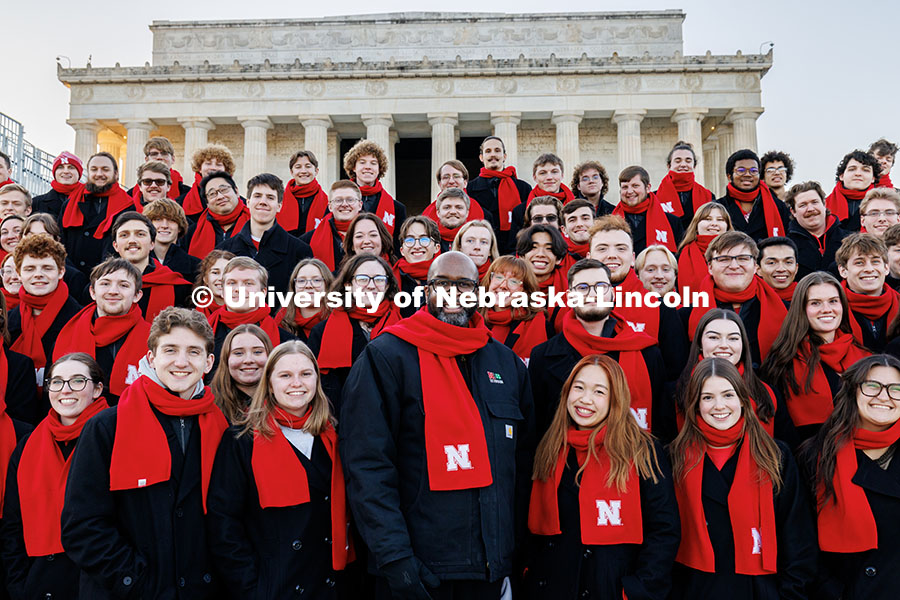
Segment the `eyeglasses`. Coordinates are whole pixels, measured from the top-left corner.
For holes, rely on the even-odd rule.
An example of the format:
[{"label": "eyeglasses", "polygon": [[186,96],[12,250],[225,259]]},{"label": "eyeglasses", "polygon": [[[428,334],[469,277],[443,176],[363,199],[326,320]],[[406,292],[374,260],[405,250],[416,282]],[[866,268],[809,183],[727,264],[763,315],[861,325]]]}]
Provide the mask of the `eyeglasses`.
[{"label": "eyeglasses", "polygon": [[863,381],[859,386],[860,390],[864,396],[871,397],[878,397],[883,389],[886,388],[888,393],[889,398],[896,401],[900,401],[900,383],[884,384],[880,382],[872,380]]},{"label": "eyeglasses", "polygon": [[220,196],[225,196],[229,191],[233,191],[230,186],[221,186],[221,187],[206,191],[206,195],[208,199],[214,199]]},{"label": "eyeglasses", "polygon": [[744,175],[748,173],[752,175],[759,175],[759,168],[749,168],[749,169],[742,167],[737,167],[734,171],[740,175]]},{"label": "eyeglasses", "polygon": [[744,255],[728,256],[717,256],[712,258],[711,260],[721,266],[725,266],[730,265],[735,260],[739,265],[744,266],[751,265],[754,261],[753,255],[742,254]]},{"label": "eyeglasses", "polygon": [[420,246],[425,247],[429,246],[433,241],[431,237],[425,236],[418,237],[418,238],[409,236],[403,239],[403,244],[407,247],[412,247],[418,242]]},{"label": "eyeglasses", "polygon": [[434,289],[439,289],[449,290],[450,288],[454,288],[463,293],[470,292],[474,292],[478,285],[476,281],[469,279],[465,279],[453,280],[441,278],[435,278],[426,283]]},{"label": "eyeglasses", "polygon": [[602,179],[600,175],[598,174],[599,175],[587,176],[583,176],[580,178],[580,182],[584,183],[588,183],[592,181],[598,181]]},{"label": "eyeglasses", "polygon": [[76,376],[66,380],[59,378],[50,379],[47,385],[50,392],[61,392],[67,383],[71,391],[76,392],[84,390],[88,382],[94,382],[90,379],[82,376]]},{"label": "eyeglasses", "polygon": [[535,224],[542,223],[556,223],[559,221],[559,217],[553,213],[549,215],[536,215],[531,218],[531,222]]},{"label": "eyeglasses", "polygon": [[324,278],[320,277],[315,277],[311,278],[299,278],[295,279],[295,284],[301,287],[305,287],[309,286],[316,287],[322,286],[324,282]]},{"label": "eyeglasses", "polygon": [[786,173],[787,169],[786,167],[782,166],[780,167],[768,167],[765,169],[765,173],[768,174],[782,173]]},{"label": "eyeglasses", "polygon": [[156,179],[146,178],[139,181],[140,185],[148,188],[155,185],[159,187],[166,185],[168,181],[164,179]]},{"label": "eyeglasses", "polygon": [[498,273],[491,274],[491,281],[493,284],[500,285],[504,282],[507,282],[508,286],[513,287],[519,287],[523,285],[523,281],[519,279],[502,275]]},{"label": "eyeglasses", "polygon": [[876,210],[866,212],[863,216],[877,219],[883,216],[888,218],[892,218],[897,217],[900,213],[896,210],[886,210],[884,211]]},{"label": "eyeglasses", "polygon": [[589,294],[590,290],[594,289],[597,295],[604,295],[611,289],[612,285],[607,282],[597,282],[593,284],[581,283],[572,287],[573,290],[585,295]]},{"label": "eyeglasses", "polygon": [[379,275],[371,276],[362,274],[352,276],[352,281],[360,287],[367,287],[370,281],[374,283],[375,287],[379,289],[383,289],[387,286],[388,278],[386,275]]},{"label": "eyeglasses", "polygon": [[336,205],[351,205],[357,202],[361,202],[361,199],[353,198],[331,198],[330,201]]},{"label": "eyeglasses", "polygon": [[457,181],[464,181],[465,177],[460,173],[455,174],[446,174],[441,176],[440,181],[448,181],[452,180]]}]

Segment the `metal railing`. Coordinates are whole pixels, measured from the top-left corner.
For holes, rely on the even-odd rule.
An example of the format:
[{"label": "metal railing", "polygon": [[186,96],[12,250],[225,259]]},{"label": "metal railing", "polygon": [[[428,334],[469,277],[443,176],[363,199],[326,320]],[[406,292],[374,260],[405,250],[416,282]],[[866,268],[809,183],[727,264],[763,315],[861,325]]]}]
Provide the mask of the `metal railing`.
[{"label": "metal railing", "polygon": [[0,112],[0,150],[9,156],[11,161],[11,178],[25,187],[34,195],[43,194],[50,189],[52,178],[52,165],[54,156],[36,147],[24,138],[24,128],[21,123]]}]

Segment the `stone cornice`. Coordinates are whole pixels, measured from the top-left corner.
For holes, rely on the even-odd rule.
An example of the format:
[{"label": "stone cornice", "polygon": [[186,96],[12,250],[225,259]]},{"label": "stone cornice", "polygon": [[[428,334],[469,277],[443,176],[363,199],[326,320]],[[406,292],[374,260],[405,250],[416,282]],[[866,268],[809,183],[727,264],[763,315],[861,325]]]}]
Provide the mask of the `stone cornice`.
[{"label": "stone cornice", "polygon": [[620,57],[590,58],[585,54],[579,59],[559,59],[555,55],[542,59],[524,58],[495,60],[490,56],[482,60],[432,61],[425,56],[417,61],[364,62],[361,58],[351,63],[337,63],[327,60],[317,63],[303,63],[298,59],[292,63],[273,64],[267,60],[261,64],[242,64],[236,61],[230,65],[184,65],[129,67],[106,67],[64,68],[58,64],[58,79],[66,85],[96,83],[141,83],[195,81],[347,79],[433,77],[458,77],[586,74],[591,75],[657,73],[753,72],[762,77],[772,66],[772,50],[766,55],[752,54],[679,56],[662,56]]}]

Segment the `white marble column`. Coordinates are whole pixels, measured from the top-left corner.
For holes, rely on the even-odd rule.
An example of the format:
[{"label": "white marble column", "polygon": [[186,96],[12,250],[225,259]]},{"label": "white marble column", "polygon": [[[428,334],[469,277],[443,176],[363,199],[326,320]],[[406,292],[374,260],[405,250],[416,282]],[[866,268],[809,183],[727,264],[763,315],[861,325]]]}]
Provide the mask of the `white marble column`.
[{"label": "white marble column", "polygon": [[120,178],[126,187],[131,187],[136,184],[137,176],[137,169],[144,161],[144,157],[143,148],[149,139],[151,131],[157,127],[150,121],[145,119],[143,120],[121,121],[122,125],[127,129],[127,141],[124,172]]},{"label": "white marble column", "polygon": [[507,157],[506,166],[515,166],[518,171],[517,136],[517,128],[521,121],[522,112],[514,112],[503,111],[499,112],[491,112],[491,123],[494,129],[493,135],[500,138],[505,146]]},{"label": "white marble column", "polygon": [[181,172],[186,185],[192,185],[193,181],[192,158],[195,152],[208,144],[208,132],[216,127],[211,120],[205,117],[182,117],[177,119],[184,129],[184,137],[183,164]]},{"label": "white marble column", "polygon": [[705,181],[704,185],[717,197],[722,193],[723,186],[721,180],[724,169],[720,155],[720,147],[719,138],[716,131],[708,136],[704,145],[704,171]]},{"label": "white marble column", "polygon": [[728,120],[732,123],[734,134],[734,145],[736,150],[743,149],[749,149],[757,153],[757,137],[756,122],[759,116],[764,110],[762,107],[742,107],[732,109],[728,116]]},{"label": "white marble column", "polygon": [[326,181],[331,181],[331,176],[328,161],[328,129],[332,126],[332,122],[329,116],[325,115],[311,115],[309,116],[301,116],[300,120],[304,128],[305,136],[304,149],[312,152],[315,156],[319,164],[319,170],[318,181],[324,186]]},{"label": "white marble column", "polygon": [[241,190],[243,184],[252,177],[267,171],[267,130],[271,128],[272,124],[268,117],[262,116],[260,117],[242,118],[240,122],[244,129],[243,169],[240,179],[236,179]]},{"label": "white marble column", "polygon": [[98,135],[101,127],[98,121],[93,119],[70,119],[66,121],[75,131],[74,154],[81,159],[85,166],[90,156],[97,152],[98,142]]},{"label": "white marble column", "polygon": [[[436,173],[439,167],[445,162],[456,158],[456,127],[458,123],[458,113],[428,113],[428,122],[432,129],[432,173]],[[435,177],[431,177],[431,199],[435,199],[441,189]]]},{"label": "white marble column", "polygon": [[103,152],[107,152],[115,157],[117,164],[118,164],[121,158],[122,148],[125,142],[122,136],[108,129],[102,129],[98,135],[98,141],[99,151]]},{"label": "white marble column", "polygon": [[[327,133],[327,159],[326,161],[328,172],[327,178],[320,175],[319,180],[322,187],[328,190],[333,183],[341,178],[341,163],[342,157],[340,151],[340,145],[341,139],[337,131],[330,129]],[[320,158],[320,165],[322,164]]]},{"label": "white marble column", "polygon": [[391,129],[389,132],[387,153],[388,155],[388,170],[384,178],[383,185],[392,196],[396,199],[396,190],[397,172],[395,146],[399,141],[399,135],[396,130]]},{"label": "white marble column", "polygon": [[620,171],[629,166],[641,165],[641,136],[640,125],[647,111],[642,109],[619,109],[614,112],[612,122],[617,125],[617,132],[619,167]]},{"label": "white marble column", "polygon": [[584,111],[562,110],[552,112],[551,123],[556,126],[556,154],[562,159],[564,168],[563,177],[563,183],[567,182],[567,176],[580,161],[579,125],[583,118]]},{"label": "white marble column", "polygon": [[725,164],[727,160],[736,150],[734,139],[733,127],[729,124],[721,123],[716,130],[719,141],[719,163],[717,167],[723,174],[725,170]]},{"label": "white marble column", "polygon": [[702,134],[702,119],[709,109],[701,108],[681,108],[675,110],[672,120],[678,127],[678,139],[690,143],[694,149],[696,158],[695,171],[695,179],[699,184],[704,185],[705,179],[705,173],[703,168],[704,158]]}]

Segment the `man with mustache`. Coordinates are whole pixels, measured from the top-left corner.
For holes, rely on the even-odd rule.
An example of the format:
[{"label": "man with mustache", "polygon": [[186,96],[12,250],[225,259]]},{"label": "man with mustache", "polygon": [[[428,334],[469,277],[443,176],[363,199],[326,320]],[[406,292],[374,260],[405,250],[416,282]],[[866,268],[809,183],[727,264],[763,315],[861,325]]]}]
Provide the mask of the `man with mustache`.
[{"label": "man with mustache", "polygon": [[817,181],[807,181],[792,186],[785,196],[785,203],[789,207],[792,217],[788,230],[788,236],[797,246],[797,261],[799,266],[796,279],[801,279],[809,273],[828,270],[834,262],[835,253],[848,233],[841,226],[841,222],[826,208],[824,191]]},{"label": "man with mustache", "polygon": [[753,150],[743,149],[734,153],[727,159],[725,168],[728,181],[726,195],[716,200],[726,207],[735,230],[746,233],[756,242],[767,237],[783,236],[787,230],[790,214],[784,203],[775,196],[765,183],[761,181],[761,161]]}]

